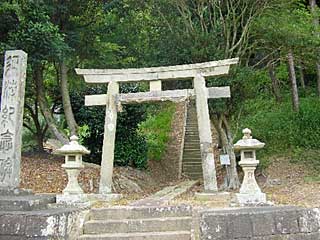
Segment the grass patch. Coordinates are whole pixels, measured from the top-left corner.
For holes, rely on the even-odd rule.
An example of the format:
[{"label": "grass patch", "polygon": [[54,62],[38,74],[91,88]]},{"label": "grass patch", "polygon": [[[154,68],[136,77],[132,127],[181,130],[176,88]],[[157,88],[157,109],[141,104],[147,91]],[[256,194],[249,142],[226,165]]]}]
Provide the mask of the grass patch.
[{"label": "grass patch", "polygon": [[309,164],[319,171],[320,169],[320,151],[319,147],[320,137],[320,102],[318,98],[312,97],[300,98],[300,111],[297,113],[292,111],[290,98],[286,98],[282,103],[278,104],[272,99],[265,99],[265,98],[249,100],[245,102],[242,109],[242,113],[238,123],[239,128],[237,134],[237,140],[242,136],[241,129],[248,127],[252,130],[254,138],[266,143],[265,148],[257,152],[261,162],[261,167],[267,167],[271,156],[277,154],[286,154],[292,157],[292,162],[303,163]]},{"label": "grass patch", "polygon": [[148,159],[157,160],[161,160],[162,157],[168,143],[171,130],[171,125],[173,117],[175,110],[175,104],[171,103],[164,103],[156,105],[153,109],[149,114],[146,120],[140,124],[138,129],[139,133],[145,137],[147,142],[148,148]]},{"label": "grass patch", "polygon": [[308,176],[304,177],[304,181],[308,183],[320,183],[320,175],[318,176]]}]

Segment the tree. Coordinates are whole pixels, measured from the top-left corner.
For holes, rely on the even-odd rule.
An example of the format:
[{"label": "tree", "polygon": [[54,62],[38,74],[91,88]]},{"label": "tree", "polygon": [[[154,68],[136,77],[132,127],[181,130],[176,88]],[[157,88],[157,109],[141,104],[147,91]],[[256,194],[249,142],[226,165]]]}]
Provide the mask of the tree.
[{"label": "tree", "polygon": [[[35,95],[28,95],[36,99],[37,104],[29,106],[28,104],[27,109],[32,110],[35,114],[38,110],[34,108],[39,106],[44,117],[52,134],[63,143],[69,142],[64,133],[58,127],[52,114],[52,112],[48,102],[48,95],[46,95],[44,76],[44,69],[49,66],[54,59],[58,59],[67,48],[67,47],[64,43],[64,39],[55,25],[51,23],[49,17],[46,12],[45,6],[42,1],[21,1],[13,4],[15,11],[14,13],[17,18],[19,23],[17,27],[7,33],[6,45],[10,48],[15,48],[22,49],[27,52],[29,56],[28,61],[32,70],[28,72],[28,81],[30,81],[30,77],[34,82],[35,90]],[[38,139],[43,138],[43,132],[38,127]],[[34,124],[37,125],[36,114],[31,118],[35,121]],[[42,148],[42,144],[39,141],[39,148]],[[26,103],[33,102],[27,100]],[[11,5],[8,1],[5,3]]]},{"label": "tree", "polygon": [[319,40],[312,33],[313,29],[312,24],[312,17],[304,5],[300,5],[298,1],[292,0],[288,0],[280,3],[269,9],[256,21],[255,30],[255,38],[257,42],[260,53],[264,55],[261,62],[267,60],[273,64],[278,62],[285,61],[288,63],[288,70],[291,88],[293,111],[299,111],[299,101],[295,67],[294,56],[301,61],[306,62],[314,61],[315,46],[319,45]]},{"label": "tree", "polygon": [[[310,7],[313,20],[313,23],[315,35],[318,39],[320,37],[319,24],[319,16],[318,14],[319,10],[315,0],[309,0]],[[319,54],[320,52],[320,48],[316,49],[317,56],[316,59],[316,63],[317,81],[317,93],[320,98],[320,58]]]}]

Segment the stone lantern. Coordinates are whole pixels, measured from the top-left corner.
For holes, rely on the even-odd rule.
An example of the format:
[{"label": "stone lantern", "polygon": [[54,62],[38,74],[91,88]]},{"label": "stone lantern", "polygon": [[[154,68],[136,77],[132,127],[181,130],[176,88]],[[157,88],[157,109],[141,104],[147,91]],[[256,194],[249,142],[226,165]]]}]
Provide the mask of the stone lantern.
[{"label": "stone lantern", "polygon": [[263,148],[265,144],[256,139],[252,138],[250,129],[247,128],[242,131],[244,135],[242,139],[237,142],[234,146],[234,150],[240,151],[241,156],[241,160],[239,164],[242,168],[244,172],[244,178],[240,189],[240,193],[235,194],[240,205],[253,205],[266,203],[266,194],[262,193],[262,192],[256,181],[254,172],[259,162],[256,158],[256,150]]},{"label": "stone lantern", "polygon": [[83,164],[82,163],[82,155],[91,153],[90,152],[89,150],[88,150],[83,146],[78,143],[79,138],[77,136],[73,136],[70,138],[71,142],[70,143],[65,145],[59,149],[58,149],[53,153],[60,155],[64,155],[65,157],[65,162],[66,163],[61,166],[66,170],[68,177],[68,183],[66,187],[63,191],[63,195],[70,195],[83,194],[83,191],[78,182],[77,178],[82,168],[84,168]]}]

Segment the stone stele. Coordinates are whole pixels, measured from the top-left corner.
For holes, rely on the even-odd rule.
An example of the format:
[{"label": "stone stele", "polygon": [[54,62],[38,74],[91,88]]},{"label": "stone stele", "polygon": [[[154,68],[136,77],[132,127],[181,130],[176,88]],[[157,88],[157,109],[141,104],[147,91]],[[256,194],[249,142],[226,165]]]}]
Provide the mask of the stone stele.
[{"label": "stone stele", "polygon": [[7,51],[5,54],[4,67],[2,85],[1,107],[0,122],[0,194],[9,190],[17,189],[20,181],[20,169],[21,153],[22,135],[21,135],[23,120],[23,113],[25,89],[26,72],[27,64],[27,54],[19,49],[14,51]]}]

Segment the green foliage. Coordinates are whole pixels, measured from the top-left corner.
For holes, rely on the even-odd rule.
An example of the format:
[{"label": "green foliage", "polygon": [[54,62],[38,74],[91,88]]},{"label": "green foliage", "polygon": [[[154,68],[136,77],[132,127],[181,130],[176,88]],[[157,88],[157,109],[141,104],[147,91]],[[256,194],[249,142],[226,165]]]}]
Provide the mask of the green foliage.
[{"label": "green foliage", "polygon": [[317,98],[310,97],[301,99],[301,111],[296,113],[291,110],[291,104],[289,98],[281,104],[277,103],[272,99],[260,98],[246,101],[242,110],[242,114],[237,135],[237,139],[240,138],[241,134],[240,130],[246,127],[252,129],[254,137],[266,143],[266,148],[260,152],[262,152],[262,156],[267,157],[273,154],[279,154],[288,153],[293,155],[293,159],[297,161],[302,161],[311,163],[314,167],[320,167],[320,159],[316,154],[312,154],[308,157],[305,153],[311,150],[313,151],[319,149],[320,133],[320,100]]},{"label": "green foliage", "polygon": [[290,0],[286,1],[279,1],[275,6],[264,11],[261,17],[255,20],[254,28],[255,32],[255,39],[259,46],[256,48],[270,53],[271,51],[275,55],[280,53],[280,57],[285,57],[289,49],[294,51],[295,55],[298,56],[306,62],[314,59],[316,47],[317,49],[320,45],[320,41],[315,32],[320,30],[315,28],[313,22],[313,16],[307,7],[298,0]]},{"label": "green foliage", "polygon": [[24,128],[22,132],[22,152],[32,152],[36,150],[38,146],[36,141],[34,137],[34,136],[35,135],[25,128]]},{"label": "green foliage", "polygon": [[[141,105],[133,106],[124,106],[123,112],[119,113],[118,116],[115,147],[115,164],[118,165],[125,166],[129,164],[139,168],[144,168],[147,163],[147,144],[143,136],[138,135],[136,130],[139,123],[145,119],[145,106]],[[95,88],[91,88],[84,92],[74,92],[72,95],[72,103],[77,121],[80,125],[84,126],[82,130],[83,132],[81,139],[83,144],[88,147],[91,153],[87,160],[94,163],[100,163],[102,154],[102,150],[105,118],[105,108],[101,107],[85,107],[84,102],[83,95],[89,95],[106,92],[104,89]]]},{"label": "green foliage", "polygon": [[117,138],[115,149],[115,161],[117,165],[124,166],[128,166],[128,165],[136,167],[142,169],[142,168],[146,168],[148,159],[147,156],[148,148],[146,140],[144,137],[136,133],[131,133],[130,135],[124,138],[123,139],[122,137],[120,142]]},{"label": "green foliage", "polygon": [[157,110],[151,112],[146,120],[139,125],[139,131],[140,135],[145,136],[148,146],[148,158],[155,160],[161,160],[169,139],[169,137],[171,130],[171,125],[173,116],[175,109],[175,105],[171,103],[166,103],[161,105],[161,107],[156,109]]}]

